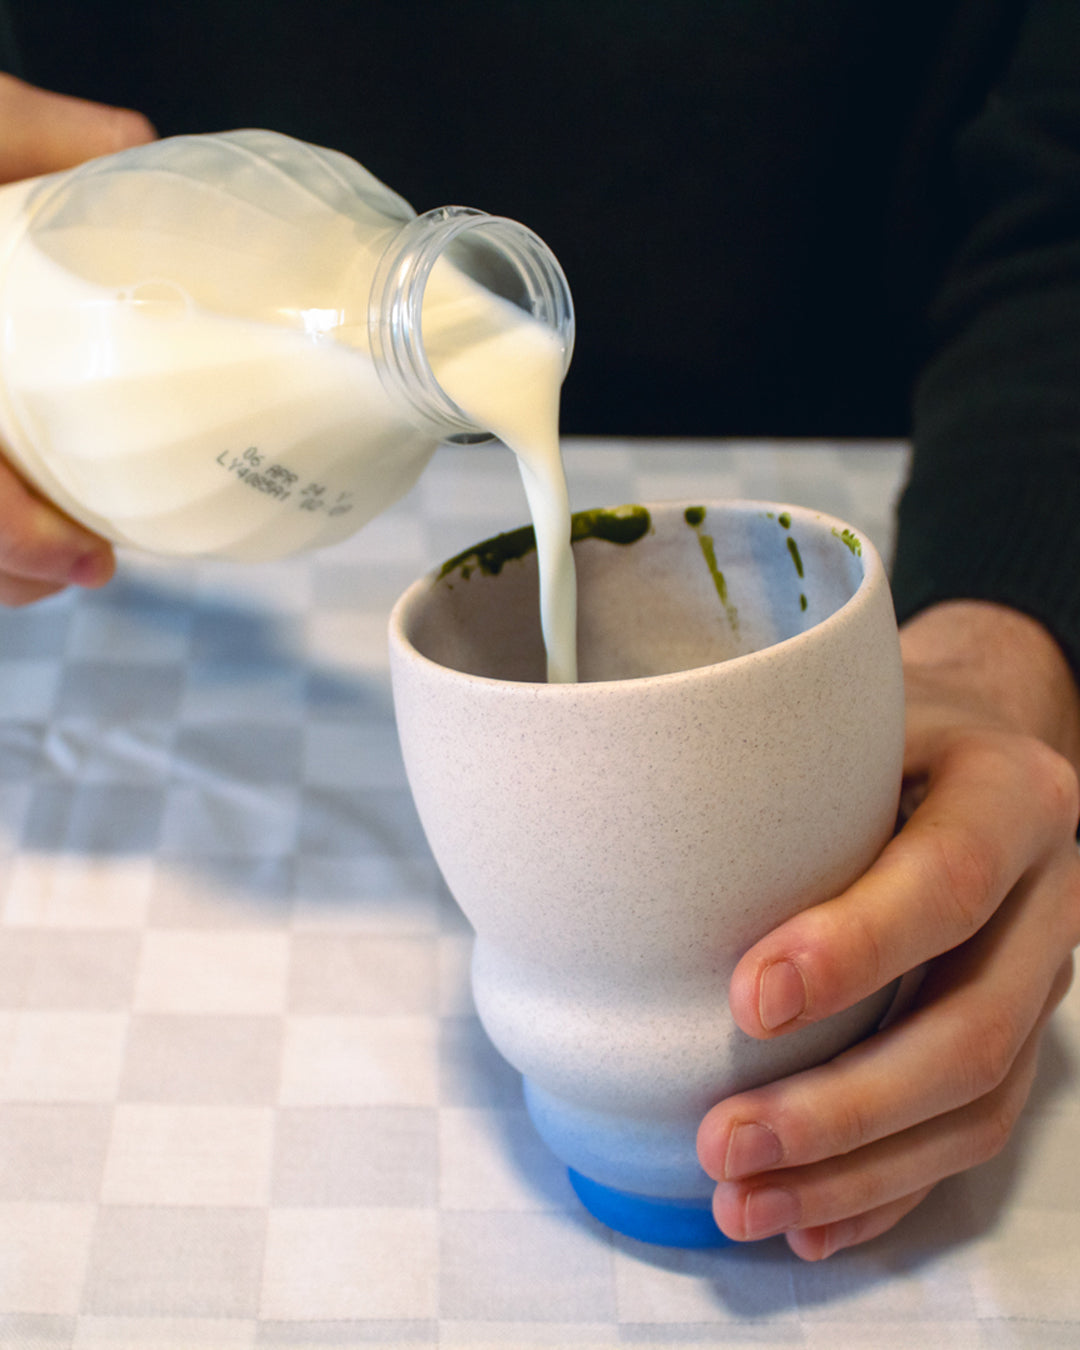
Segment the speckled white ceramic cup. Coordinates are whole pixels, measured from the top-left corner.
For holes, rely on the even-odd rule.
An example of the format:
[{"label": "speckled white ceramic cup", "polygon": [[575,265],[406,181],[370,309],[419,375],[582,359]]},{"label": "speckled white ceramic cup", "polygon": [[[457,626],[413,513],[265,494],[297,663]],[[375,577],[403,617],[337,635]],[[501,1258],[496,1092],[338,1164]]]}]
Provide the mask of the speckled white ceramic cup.
[{"label": "speckled white ceramic cup", "polygon": [[718,1099],[831,1057],[872,1028],[887,1009],[890,989],[822,1023],[765,1043],[746,1036],[732,1022],[726,994],[736,960],[762,935],[793,914],[842,890],[872,862],[894,829],[901,775],[904,703],[897,631],[884,567],[869,541],[841,522],[804,508],[754,502],[659,504],[577,516],[580,684],[547,685],[539,626],[535,553],[528,530],[488,542],[411,586],[392,611],[390,651],[396,713],[409,781],[434,857],[476,933],[473,984],[478,1013],[495,1046],[523,1075],[531,1118],[593,1212],[615,1227],[645,1239],[691,1246],[723,1240],[708,1211],[711,1184],[696,1159],[695,1138],[701,1118]]}]

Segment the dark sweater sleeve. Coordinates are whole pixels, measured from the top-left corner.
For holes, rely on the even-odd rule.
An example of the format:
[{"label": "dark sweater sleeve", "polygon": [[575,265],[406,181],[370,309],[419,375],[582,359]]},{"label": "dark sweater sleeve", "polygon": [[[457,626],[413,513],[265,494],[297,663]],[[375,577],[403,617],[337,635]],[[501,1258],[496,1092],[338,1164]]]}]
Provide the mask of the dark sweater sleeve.
[{"label": "dark sweater sleeve", "polygon": [[952,173],[962,230],[930,313],[930,350],[914,392],[912,472],[900,505],[892,584],[900,621],[931,604],[948,599],[990,599],[1021,610],[1044,622],[1080,672],[1080,10],[1074,0],[1032,0],[1008,69],[977,114],[960,133],[953,150]]},{"label": "dark sweater sleeve", "polygon": [[21,74],[21,64],[18,53],[13,29],[5,0],[0,0],[0,72],[12,74],[17,76]]}]

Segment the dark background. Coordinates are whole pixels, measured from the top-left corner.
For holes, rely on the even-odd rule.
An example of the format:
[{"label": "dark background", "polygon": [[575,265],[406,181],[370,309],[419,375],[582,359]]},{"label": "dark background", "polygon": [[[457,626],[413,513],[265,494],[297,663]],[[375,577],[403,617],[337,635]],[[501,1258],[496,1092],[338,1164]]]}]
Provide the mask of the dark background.
[{"label": "dark background", "polygon": [[941,77],[956,7],[940,0],[667,0],[663,5],[614,0],[462,0],[453,4],[313,0],[293,5],[254,0],[152,4],[145,1],[8,0],[23,76],[43,86],[142,109],[163,134],[261,125],[346,151],[422,209],[461,203],[519,219],[545,237],[567,271],[578,312],[578,346],[564,393],[564,430],[577,433],[873,436],[906,434],[911,372],[918,355],[920,310],[948,243],[942,131],[979,92],[992,51]]}]

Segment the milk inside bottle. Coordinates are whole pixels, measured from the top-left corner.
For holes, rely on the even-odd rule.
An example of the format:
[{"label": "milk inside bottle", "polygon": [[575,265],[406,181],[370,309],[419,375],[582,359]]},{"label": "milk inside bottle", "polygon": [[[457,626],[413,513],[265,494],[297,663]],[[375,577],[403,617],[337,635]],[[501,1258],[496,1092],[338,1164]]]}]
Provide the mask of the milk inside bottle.
[{"label": "milk inside bottle", "polygon": [[536,530],[549,680],[575,679],[574,585],[568,498],[558,445],[558,394],[573,347],[573,310],[564,276],[542,241],[518,224],[459,207],[416,215],[406,202],[346,156],[261,130],[167,139],[92,162],[68,173],[0,189],[0,441],[27,478],[72,516],[115,542],[166,554],[213,555],[255,562],[334,542],[350,534],[410,489],[441,441],[496,435],[516,453]]}]

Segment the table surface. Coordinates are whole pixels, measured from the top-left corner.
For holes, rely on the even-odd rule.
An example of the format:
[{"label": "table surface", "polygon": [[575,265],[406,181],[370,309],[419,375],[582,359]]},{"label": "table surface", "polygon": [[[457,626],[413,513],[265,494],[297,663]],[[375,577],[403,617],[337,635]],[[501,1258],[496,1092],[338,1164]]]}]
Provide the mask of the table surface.
[{"label": "table surface", "polygon": [[[524,1117],[518,1080],[485,1043],[468,994],[469,931],[435,870],[409,799],[393,724],[383,632],[392,600],[418,572],[526,516],[513,458],[499,447],[442,450],[408,500],[332,551],[257,568],[126,557],[112,586],[0,614],[0,1346],[197,1350],[201,1347],[684,1347],[1062,1347],[1080,1344],[1080,999],[1075,991],[1052,1023],[1034,1096],[1012,1144],[995,1162],[945,1183],[893,1234],[816,1267],[799,1263],[779,1241],[706,1253],[666,1251],[615,1237],[585,1215]],[[848,519],[887,552],[906,450],[896,445],[569,441],[566,459],[576,508],[643,500],[746,496],[811,505]]]}]

